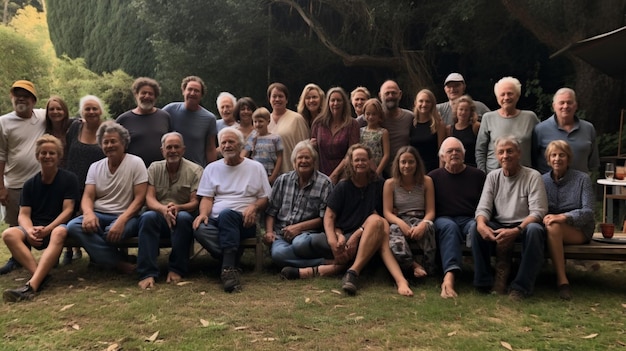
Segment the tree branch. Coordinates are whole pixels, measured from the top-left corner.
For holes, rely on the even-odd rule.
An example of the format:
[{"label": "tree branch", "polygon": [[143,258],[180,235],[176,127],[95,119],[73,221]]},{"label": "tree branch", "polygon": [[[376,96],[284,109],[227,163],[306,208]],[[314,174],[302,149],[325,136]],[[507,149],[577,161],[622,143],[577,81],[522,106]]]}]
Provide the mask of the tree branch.
[{"label": "tree branch", "polygon": [[385,57],[366,55],[353,55],[346,52],[334,44],[328,37],[322,27],[313,17],[309,17],[306,11],[294,0],[272,0],[273,3],[280,3],[285,4],[293,8],[297,11],[304,22],[308,25],[310,29],[314,31],[321,43],[330,51],[341,58],[346,67],[354,66],[373,67],[386,68],[398,71],[403,69],[404,63],[401,57]]}]

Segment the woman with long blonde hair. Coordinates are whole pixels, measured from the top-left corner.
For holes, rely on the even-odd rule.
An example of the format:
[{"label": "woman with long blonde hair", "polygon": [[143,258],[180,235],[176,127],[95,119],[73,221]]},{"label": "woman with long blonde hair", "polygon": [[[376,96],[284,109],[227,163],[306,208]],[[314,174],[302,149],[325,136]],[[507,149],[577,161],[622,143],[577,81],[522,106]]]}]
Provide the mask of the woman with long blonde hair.
[{"label": "woman with long blonde hair", "polygon": [[427,89],[422,89],[417,94],[415,98],[414,109],[414,118],[410,133],[410,145],[418,150],[425,167],[426,173],[440,166],[440,160],[438,154],[439,148],[446,136],[446,127],[441,118],[436,108],[436,99],[433,93]]}]

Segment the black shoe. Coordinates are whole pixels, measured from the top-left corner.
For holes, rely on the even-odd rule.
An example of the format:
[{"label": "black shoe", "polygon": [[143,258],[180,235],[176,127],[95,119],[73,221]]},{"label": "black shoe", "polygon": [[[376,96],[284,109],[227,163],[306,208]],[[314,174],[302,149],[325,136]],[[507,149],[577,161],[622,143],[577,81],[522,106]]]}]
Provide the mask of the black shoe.
[{"label": "black shoe", "polygon": [[30,300],[35,297],[35,292],[32,288],[28,282],[25,285],[19,288],[15,289],[5,290],[3,294],[3,298],[4,302],[18,302],[26,300]]},{"label": "black shoe", "polygon": [[353,270],[348,270],[342,279],[342,288],[347,294],[351,295],[355,295],[357,291],[357,278],[356,272],[352,271]]},{"label": "black shoe", "polygon": [[12,256],[3,267],[0,267],[0,275],[3,275],[9,273],[14,270],[21,267],[21,266]]},{"label": "black shoe", "polygon": [[229,293],[234,292],[238,292],[242,289],[240,281],[239,272],[236,268],[231,267],[227,267],[222,270],[221,278],[223,285],[224,291]]},{"label": "black shoe", "polygon": [[70,250],[66,250],[63,256],[63,258],[61,262],[61,265],[68,265],[72,263],[72,258],[73,254],[71,248]]}]

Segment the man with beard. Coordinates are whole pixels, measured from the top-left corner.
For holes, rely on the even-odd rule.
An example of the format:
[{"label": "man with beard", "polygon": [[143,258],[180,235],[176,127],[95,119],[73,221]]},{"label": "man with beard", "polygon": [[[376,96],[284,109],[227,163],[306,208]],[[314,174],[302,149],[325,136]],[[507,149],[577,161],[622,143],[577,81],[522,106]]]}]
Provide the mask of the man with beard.
[{"label": "man with beard", "polygon": [[139,237],[137,269],[140,281],[138,285],[143,289],[153,288],[159,273],[157,258],[159,251],[158,243],[160,237],[171,238],[172,248],[169,258],[169,270],[166,282],[177,283],[187,271],[189,259],[189,248],[193,241],[192,223],[199,203],[196,193],[202,172],[202,167],[184,158],[185,148],[182,135],[177,132],[171,132],[164,135],[161,140],[161,151],[165,160],[152,163],[148,169],[148,187],[146,197],[146,205],[148,210],[140,216],[138,225]]},{"label": "man with beard", "polygon": [[187,147],[187,158],[203,167],[217,159],[216,138],[217,134],[216,121],[215,115],[200,105],[202,98],[206,91],[206,86],[204,82],[200,77],[194,76],[188,76],[182,80],[181,86],[184,102],[174,102],[166,105],[163,109],[171,115],[172,129],[181,133],[185,140]]},{"label": "man with beard", "polygon": [[[13,105],[14,111],[0,117],[0,175],[4,180],[0,185],[0,203],[6,207],[6,215],[4,221],[12,227],[18,225],[18,219],[20,192],[25,182],[39,172],[40,166],[35,156],[37,139],[45,133],[45,109],[33,109],[37,100],[36,90],[32,82],[25,80],[19,80],[14,82],[10,90],[10,97]],[[5,266],[0,267],[0,274],[6,274],[19,267],[18,263],[11,257]]]},{"label": "man with beard", "polygon": [[121,114],[115,121],[123,126],[129,131],[131,138],[130,144],[128,146],[128,153],[141,157],[147,167],[153,162],[164,159],[159,151],[161,137],[172,130],[171,126],[169,113],[155,107],[156,100],[160,94],[160,87],[157,81],[150,78],[140,77],[135,80],[132,86],[132,90],[138,107]]},{"label": "man with beard", "polygon": [[244,143],[243,134],[237,129],[233,127],[228,127],[219,132],[218,137],[223,159],[209,164],[203,172],[197,194],[200,198],[199,214],[193,222],[194,235],[197,240],[212,256],[222,258],[221,275],[224,291],[228,292],[241,291],[241,286],[238,269],[236,265],[239,254],[239,247],[242,239],[256,237],[256,220],[257,214],[262,212],[267,205],[271,190],[266,171],[260,163],[241,156]]},{"label": "man with beard", "polygon": [[[400,147],[409,145],[409,134],[414,116],[414,114],[410,111],[399,107],[399,103],[402,97],[402,92],[396,82],[392,80],[387,80],[381,86],[379,96],[385,110],[385,114],[382,126],[389,132],[390,150],[391,159],[393,159]],[[386,177],[391,177],[391,168],[392,162],[389,162],[385,170]]]}]

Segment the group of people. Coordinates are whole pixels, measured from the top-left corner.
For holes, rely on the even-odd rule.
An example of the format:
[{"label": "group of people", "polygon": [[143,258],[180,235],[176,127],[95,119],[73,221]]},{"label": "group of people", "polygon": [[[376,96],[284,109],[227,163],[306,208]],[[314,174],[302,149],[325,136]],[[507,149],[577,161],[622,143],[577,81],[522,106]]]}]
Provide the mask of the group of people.
[{"label": "group of people", "polygon": [[[348,94],[339,86],[325,92],[315,84],[308,84],[301,93],[297,112],[288,109],[289,91],[285,85],[273,82],[266,91],[271,112],[248,97],[238,99],[223,91],[216,101],[221,120],[199,104],[207,89],[201,78],[189,75],[181,83],[183,101],[156,108],[160,87],[154,79],[139,77],[131,86],[138,106],[111,121],[102,121],[103,103],[90,94],[79,101],[80,118],[70,120],[66,103],[59,97],[50,97],[45,110],[34,109],[38,94],[30,81],[15,81],[10,92],[15,111],[0,117],[0,169],[4,176],[0,200],[7,210],[8,229],[1,235],[13,256],[0,271],[2,275],[21,265],[33,274],[25,286],[3,292],[6,302],[29,299],[46,286],[68,236],[86,250],[93,265],[138,275],[141,289],[153,288],[159,276],[157,261],[159,238],[171,238],[172,245],[166,282],[178,282],[188,271],[189,249],[195,239],[221,262],[221,279],[225,292],[242,290],[238,267],[241,240],[255,236],[258,221],[265,225],[264,242],[269,245],[273,262],[281,267],[280,277],[291,279],[343,274],[342,287],[347,294],[357,293],[359,275],[371,259],[378,253],[401,295],[413,295],[406,276],[421,278],[443,269],[442,298],[456,297],[455,280],[462,268],[462,244],[471,245],[475,261],[474,284],[478,291],[504,293],[517,300],[532,294],[535,278],[541,266],[546,241],[555,267],[560,298],[572,298],[564,267],[563,244],[588,243],[594,230],[592,186],[587,173],[599,165],[594,126],[577,118],[575,92],[563,87],[554,95],[554,116],[541,123],[533,112],[516,109],[522,86],[514,77],[504,77],[493,87],[500,109],[494,112],[465,94],[466,84],[461,74],[451,73],[443,84],[449,101],[437,105],[434,94],[425,88],[416,94],[413,112],[400,107],[402,92],[395,81],[385,80],[376,99],[362,86]],[[135,265],[115,243],[136,236],[140,245]],[[520,268],[509,286],[512,247],[519,240],[523,246]],[[38,264],[29,250],[46,249]],[[421,260],[413,254],[413,242],[422,250]],[[63,262],[70,262],[73,254],[69,248]],[[496,256],[495,270],[489,263],[493,252]],[[532,165],[547,172],[542,176]]]}]

